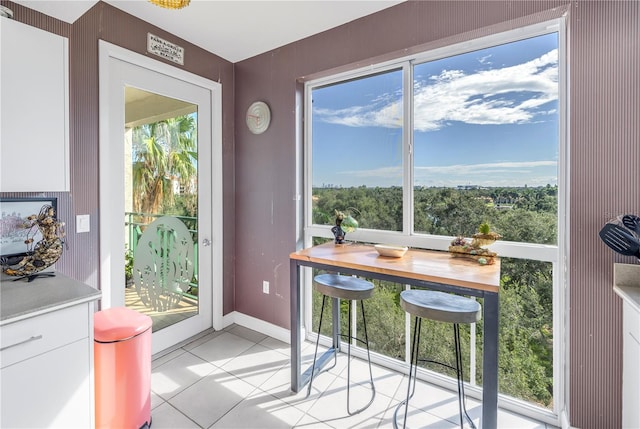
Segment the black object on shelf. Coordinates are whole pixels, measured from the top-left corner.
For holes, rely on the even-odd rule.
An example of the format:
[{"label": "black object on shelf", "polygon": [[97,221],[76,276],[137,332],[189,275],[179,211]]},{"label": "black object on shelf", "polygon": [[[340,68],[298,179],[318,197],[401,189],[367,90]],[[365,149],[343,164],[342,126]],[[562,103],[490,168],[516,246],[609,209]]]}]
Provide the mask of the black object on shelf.
[{"label": "black object on shelf", "polygon": [[53,272],[40,272],[32,274],[18,277],[12,280],[12,281],[16,281],[20,280],[27,279],[27,282],[31,282],[35,279],[39,277],[55,277],[55,273]]},{"label": "black object on shelf", "polygon": [[[612,220],[605,224],[598,234],[605,244],[617,253],[627,256],[634,256],[640,260],[640,238],[636,232],[636,227],[640,226],[637,216],[631,215],[626,215],[621,218],[617,218]],[[629,228],[627,225],[633,226]]]},{"label": "black object on shelf", "polygon": [[632,214],[625,214],[622,218],[622,222],[625,227],[631,230],[637,234],[640,235],[640,217]]}]

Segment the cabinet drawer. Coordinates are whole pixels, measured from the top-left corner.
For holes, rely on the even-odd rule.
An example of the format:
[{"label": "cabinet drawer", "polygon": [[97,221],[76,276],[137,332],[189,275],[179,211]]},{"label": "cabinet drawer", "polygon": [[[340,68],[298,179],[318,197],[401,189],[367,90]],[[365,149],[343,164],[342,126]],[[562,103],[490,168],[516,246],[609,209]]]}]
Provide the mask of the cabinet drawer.
[{"label": "cabinet drawer", "polygon": [[89,336],[88,305],[77,305],[13,323],[0,327],[0,367],[3,368],[18,362]]},{"label": "cabinet drawer", "polygon": [[92,421],[92,381],[90,376],[89,339],[86,338],[10,366],[0,370],[0,385],[2,393],[0,400],[0,428],[25,428],[88,429],[93,428]]}]

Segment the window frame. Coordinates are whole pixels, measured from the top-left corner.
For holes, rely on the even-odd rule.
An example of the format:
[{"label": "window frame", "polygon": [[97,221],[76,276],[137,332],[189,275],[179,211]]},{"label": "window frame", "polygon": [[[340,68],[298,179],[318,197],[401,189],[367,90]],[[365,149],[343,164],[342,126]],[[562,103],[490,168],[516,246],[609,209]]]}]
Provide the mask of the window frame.
[{"label": "window frame", "polygon": [[[312,246],[312,237],[333,238],[329,225],[312,224],[312,199],[313,192],[312,173],[312,91],[316,88],[401,68],[403,72],[403,138],[402,149],[403,187],[403,220],[402,231],[389,231],[360,228],[349,235],[351,240],[377,243],[393,243],[419,248],[447,251],[452,237],[418,233],[414,232],[413,157],[413,66],[423,63],[546,34],[558,33],[558,176],[557,245],[551,245],[530,243],[498,241],[491,248],[503,257],[535,260],[553,263],[553,410],[548,410],[518,399],[501,395],[500,406],[551,424],[559,425],[562,414],[566,413],[566,406],[568,379],[568,328],[568,284],[569,204],[568,93],[567,89],[568,69],[568,49],[565,18],[563,17],[470,40],[369,66],[311,80],[304,83],[304,113],[303,208],[303,237],[304,247]],[[304,315],[305,332],[311,332],[311,275],[309,269],[304,276]]]}]

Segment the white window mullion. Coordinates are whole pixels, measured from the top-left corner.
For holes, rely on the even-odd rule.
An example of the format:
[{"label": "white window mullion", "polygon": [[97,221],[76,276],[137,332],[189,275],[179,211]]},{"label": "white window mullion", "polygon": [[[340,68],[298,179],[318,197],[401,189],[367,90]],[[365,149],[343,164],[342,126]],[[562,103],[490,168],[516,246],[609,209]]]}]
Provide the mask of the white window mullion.
[{"label": "white window mullion", "polygon": [[403,235],[409,235],[413,234],[414,213],[413,204],[414,199],[413,186],[413,92],[413,68],[411,62],[406,62],[403,67],[403,230],[402,228]]},{"label": "white window mullion", "polygon": [[[312,151],[313,143],[312,138],[313,134],[312,129],[312,108],[313,104],[312,95],[313,87],[307,83],[305,86],[304,109],[304,120],[305,124],[304,129],[304,167],[303,176],[304,184],[303,188],[304,192],[304,201],[303,205],[304,215],[304,219],[303,223],[305,231],[311,225],[313,220],[312,213],[312,197],[313,193],[312,174]],[[310,239],[309,235],[305,232],[304,236],[305,246],[307,246]]]}]

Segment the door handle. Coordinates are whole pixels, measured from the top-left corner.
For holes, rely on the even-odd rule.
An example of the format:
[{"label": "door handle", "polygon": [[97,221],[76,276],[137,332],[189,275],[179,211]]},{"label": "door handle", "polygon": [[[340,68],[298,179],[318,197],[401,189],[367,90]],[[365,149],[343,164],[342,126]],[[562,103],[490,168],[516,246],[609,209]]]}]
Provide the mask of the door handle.
[{"label": "door handle", "polygon": [[206,247],[211,245],[211,240],[207,238],[204,238],[202,241],[202,245]]},{"label": "door handle", "polygon": [[39,340],[43,338],[42,334],[35,336],[31,336],[31,337],[13,344],[8,345],[4,347],[0,348],[0,352],[8,349],[14,347],[31,342],[31,341],[35,341]]}]

